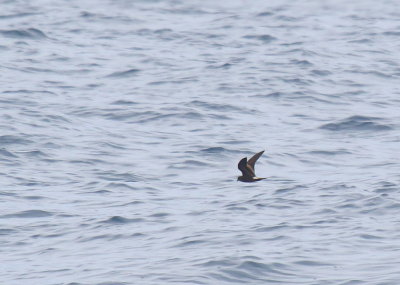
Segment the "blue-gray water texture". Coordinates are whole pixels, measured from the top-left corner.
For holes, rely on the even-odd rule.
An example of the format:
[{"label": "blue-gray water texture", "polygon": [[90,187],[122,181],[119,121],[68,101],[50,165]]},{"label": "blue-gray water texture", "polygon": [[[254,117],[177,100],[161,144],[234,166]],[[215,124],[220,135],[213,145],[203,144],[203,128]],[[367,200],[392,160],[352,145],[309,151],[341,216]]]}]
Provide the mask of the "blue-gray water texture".
[{"label": "blue-gray water texture", "polygon": [[[400,11],[397,1],[298,0],[262,1],[104,0],[94,1],[3,0],[0,5],[0,283],[7,285],[39,284],[44,285],[213,284],[400,285]],[[256,175],[269,179],[255,183],[238,183],[237,161],[265,149],[256,166]]]}]

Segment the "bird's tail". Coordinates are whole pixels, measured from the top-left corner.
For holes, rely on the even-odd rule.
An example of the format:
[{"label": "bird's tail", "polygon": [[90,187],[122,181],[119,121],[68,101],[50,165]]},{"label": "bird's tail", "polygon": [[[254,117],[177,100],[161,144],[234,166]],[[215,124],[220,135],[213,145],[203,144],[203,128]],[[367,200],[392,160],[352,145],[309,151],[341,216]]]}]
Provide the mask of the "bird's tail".
[{"label": "bird's tail", "polygon": [[267,178],[253,177],[254,181],[259,181],[264,179],[268,179]]}]

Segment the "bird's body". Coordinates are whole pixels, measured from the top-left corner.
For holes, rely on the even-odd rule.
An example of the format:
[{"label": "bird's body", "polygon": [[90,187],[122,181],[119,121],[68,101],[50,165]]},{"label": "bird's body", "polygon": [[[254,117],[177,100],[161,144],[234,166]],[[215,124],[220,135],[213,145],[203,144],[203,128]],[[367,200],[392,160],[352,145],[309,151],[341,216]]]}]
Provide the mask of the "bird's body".
[{"label": "bird's body", "polygon": [[238,176],[238,180],[242,182],[254,182],[262,180],[267,178],[262,178],[256,177],[255,172],[255,163],[264,152],[265,151],[260,151],[262,152],[257,153],[248,160],[247,161],[247,157],[241,159],[238,165],[239,170],[242,172],[242,176]]}]

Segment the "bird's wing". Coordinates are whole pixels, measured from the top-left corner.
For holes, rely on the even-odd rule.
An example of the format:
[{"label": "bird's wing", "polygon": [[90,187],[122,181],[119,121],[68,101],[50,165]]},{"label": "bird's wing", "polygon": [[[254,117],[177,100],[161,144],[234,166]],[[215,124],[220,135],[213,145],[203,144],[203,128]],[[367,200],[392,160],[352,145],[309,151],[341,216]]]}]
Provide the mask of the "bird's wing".
[{"label": "bird's wing", "polygon": [[243,176],[253,177],[255,175],[252,175],[251,171],[249,171],[247,164],[247,159],[246,157],[242,159],[241,159],[239,163],[238,162],[238,167],[241,172],[242,172]]},{"label": "bird's wing", "polygon": [[264,150],[262,151],[258,153],[257,153],[249,159],[247,163],[248,165],[251,169],[255,177],[255,164],[256,162],[259,158],[264,152]]}]

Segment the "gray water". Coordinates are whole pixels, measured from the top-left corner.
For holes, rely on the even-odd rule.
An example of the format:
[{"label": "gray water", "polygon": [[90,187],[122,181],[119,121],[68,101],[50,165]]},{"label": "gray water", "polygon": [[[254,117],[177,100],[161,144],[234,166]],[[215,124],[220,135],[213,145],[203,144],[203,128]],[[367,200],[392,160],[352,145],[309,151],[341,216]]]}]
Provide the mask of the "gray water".
[{"label": "gray water", "polygon": [[[127,284],[386,284],[400,285],[400,111],[400,12],[397,1],[291,1],[178,1],[81,1],[9,0],[0,3],[0,161],[0,284],[22,284],[118,285]],[[265,154],[257,161],[256,174],[268,180],[249,184],[237,182],[239,159],[265,149]]]}]

